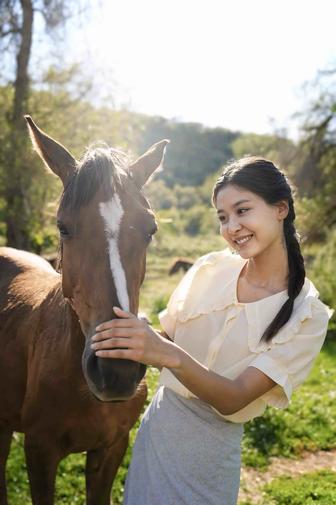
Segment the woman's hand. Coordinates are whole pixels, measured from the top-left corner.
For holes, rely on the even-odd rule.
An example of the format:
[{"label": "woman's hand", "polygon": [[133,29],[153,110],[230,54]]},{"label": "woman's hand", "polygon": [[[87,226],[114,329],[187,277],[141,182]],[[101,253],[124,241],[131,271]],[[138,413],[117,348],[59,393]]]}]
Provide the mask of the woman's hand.
[{"label": "woman's hand", "polygon": [[179,366],[179,348],[174,343],[167,340],[151,328],[146,321],[137,318],[136,316],[117,307],[113,307],[114,312],[120,318],[109,321],[100,324],[96,329],[97,333],[92,338],[92,343],[91,347],[95,350],[98,357],[108,358],[129,359],[160,368],[161,367],[173,368]]}]

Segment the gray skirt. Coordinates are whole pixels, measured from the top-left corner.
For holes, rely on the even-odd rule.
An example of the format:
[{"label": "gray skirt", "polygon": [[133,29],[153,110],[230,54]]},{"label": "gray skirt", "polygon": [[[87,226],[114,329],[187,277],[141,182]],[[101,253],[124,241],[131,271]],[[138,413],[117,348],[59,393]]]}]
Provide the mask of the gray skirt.
[{"label": "gray skirt", "polygon": [[243,424],[232,423],[223,419],[210,407],[199,399],[185,399],[168,388],[160,386],[143,416],[133,449],[132,458],[127,477],[123,505],[236,505],[240,478],[241,456],[241,441],[243,433]]}]

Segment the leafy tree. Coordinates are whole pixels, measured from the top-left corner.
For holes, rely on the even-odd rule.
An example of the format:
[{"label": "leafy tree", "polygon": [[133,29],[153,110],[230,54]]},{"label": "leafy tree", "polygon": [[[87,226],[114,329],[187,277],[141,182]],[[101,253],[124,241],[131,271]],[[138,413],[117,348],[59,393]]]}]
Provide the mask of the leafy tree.
[{"label": "leafy tree", "polygon": [[336,190],[336,69],[331,69],[319,73],[317,80],[313,85],[315,97],[310,103],[306,111],[301,114],[302,122],[302,139],[299,146],[300,162],[296,176],[296,184],[305,195],[305,199],[302,203],[309,214],[311,220],[306,225],[306,234],[311,241],[323,240],[329,236],[331,230],[336,224],[336,202],[335,198]]},{"label": "leafy tree", "polygon": [[[49,72],[44,81],[43,90],[31,89],[27,107],[38,124],[53,137],[62,143],[79,159],[87,145],[104,143],[125,151],[129,150],[135,155],[134,139],[141,128],[139,124],[139,117],[124,110],[113,110],[106,108],[96,108],[82,98],[80,89],[85,90],[85,84],[82,80],[77,97],[68,92],[68,82],[76,78],[76,69],[68,69],[63,72]],[[42,165],[29,143],[20,155],[21,170],[29,166],[29,173],[30,183],[26,193],[26,204],[29,211],[25,230],[29,238],[30,248],[39,253],[46,250],[55,248],[57,239],[55,220],[57,202],[62,189],[60,181]],[[0,105],[5,90],[0,88]],[[4,208],[1,216],[5,220],[6,213]],[[0,235],[6,231],[0,228]],[[166,192],[171,191],[165,186]],[[24,131],[26,137],[28,132]]]},{"label": "leafy tree", "polygon": [[297,146],[289,139],[286,136],[275,133],[274,135],[263,135],[251,133],[243,134],[233,142],[232,147],[234,158],[240,158],[247,155],[260,156],[269,159],[279,166],[281,169],[286,170],[290,175],[294,170],[294,164],[297,152]]},{"label": "leafy tree", "polygon": [[[26,128],[23,115],[27,112],[30,88],[29,61],[31,57],[34,25],[37,16],[43,17],[47,31],[50,33],[56,28],[64,24],[76,2],[69,0],[2,0],[0,4],[0,48],[8,60],[9,74],[12,67],[14,67],[14,73],[13,94],[11,104],[1,119],[1,122],[7,122],[6,133],[0,157],[2,163],[1,170],[1,198],[5,209],[4,216],[6,228],[7,245],[31,250],[32,246],[29,230],[29,222],[31,215],[31,208],[29,204],[29,195],[32,176],[30,169],[29,160],[26,156],[28,143]],[[5,71],[3,70],[2,79],[6,79]]]}]

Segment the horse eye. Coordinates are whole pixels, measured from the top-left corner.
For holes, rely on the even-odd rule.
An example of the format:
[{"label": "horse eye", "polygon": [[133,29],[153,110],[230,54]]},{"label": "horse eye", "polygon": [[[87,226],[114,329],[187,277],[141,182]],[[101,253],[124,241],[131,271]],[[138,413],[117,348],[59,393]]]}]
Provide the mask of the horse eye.
[{"label": "horse eye", "polygon": [[149,243],[152,239],[154,235],[157,231],[158,228],[157,227],[156,225],[147,235],[147,239]]},{"label": "horse eye", "polygon": [[68,238],[69,236],[69,232],[65,225],[63,223],[59,222],[57,222],[57,226],[59,230],[60,236],[63,238]]}]

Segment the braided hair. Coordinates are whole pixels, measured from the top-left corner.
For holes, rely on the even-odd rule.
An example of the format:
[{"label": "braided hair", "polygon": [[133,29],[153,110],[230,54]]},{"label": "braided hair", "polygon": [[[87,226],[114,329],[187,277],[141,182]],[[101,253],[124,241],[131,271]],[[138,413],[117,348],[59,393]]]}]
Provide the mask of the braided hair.
[{"label": "braided hair", "polygon": [[288,178],[270,161],[262,158],[254,157],[246,157],[230,163],[216,182],[213,190],[212,201],[215,206],[218,193],[229,184],[241,187],[259,196],[268,204],[273,205],[283,200],[287,201],[289,209],[288,214],[284,221],[284,234],[288,258],[289,275],[288,282],[288,299],[283,305],[273,320],[266,329],[261,339],[267,342],[286,324],[292,313],[295,299],[299,294],[303,286],[305,279],[305,271],[304,262],[299,243],[299,237],[296,231],[294,223],[295,219],[295,214],[292,190]]}]

